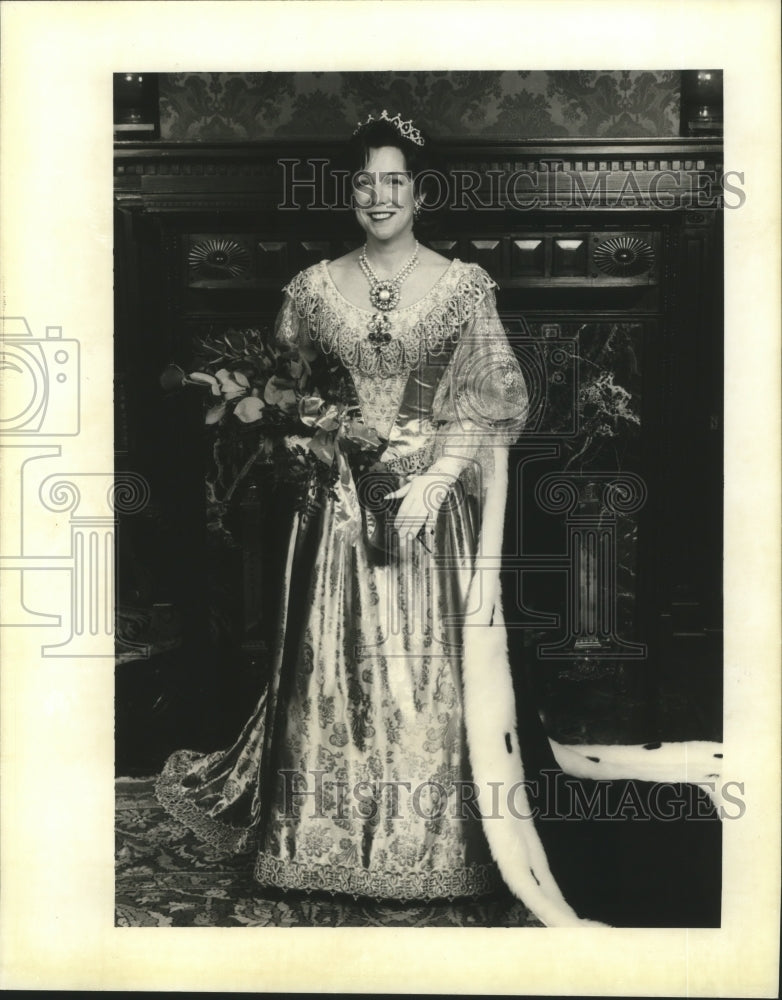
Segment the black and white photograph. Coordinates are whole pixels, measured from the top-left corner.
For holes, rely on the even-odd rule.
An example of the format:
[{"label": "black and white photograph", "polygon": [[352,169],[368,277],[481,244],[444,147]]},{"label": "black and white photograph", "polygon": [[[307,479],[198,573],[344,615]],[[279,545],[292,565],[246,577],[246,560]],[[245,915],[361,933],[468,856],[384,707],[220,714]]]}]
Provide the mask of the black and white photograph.
[{"label": "black and white photograph", "polygon": [[[51,291],[38,302],[16,259],[2,297],[3,647],[18,663],[3,680],[13,851],[35,810],[22,788],[40,787],[37,808],[58,817],[66,851],[59,876],[49,880],[49,820],[27,843],[28,886],[10,863],[5,904],[39,907],[48,881],[57,936],[46,982],[76,988],[359,989],[345,963],[364,978],[378,961],[373,988],[437,992],[771,995],[778,905],[778,675],[773,652],[778,626],[778,507],[768,435],[776,428],[778,312],[768,285],[778,251],[778,205],[752,248],[747,225],[763,218],[756,151],[739,147],[751,132],[767,153],[778,135],[728,52],[711,4],[683,4],[680,30],[701,23],[704,37],[667,45],[665,16],[637,17],[613,4],[485,4],[502,44],[493,52],[476,4],[406,3],[172,4],[106,4],[107,51],[73,76],[50,120],[59,156],[24,182],[52,206]],[[35,989],[24,920],[7,944],[9,982]],[[5,251],[32,238],[4,198]],[[777,17],[759,0],[741,27],[751,39]],[[733,951],[750,931],[748,900],[755,900],[754,948],[741,975]],[[5,163],[32,162],[43,141],[32,129],[17,131],[22,152]],[[583,968],[548,970],[557,950],[554,928]],[[31,108],[43,98],[18,59],[14,67]],[[93,926],[95,966],[71,971]],[[20,29],[34,5],[11,1],[10,27]],[[761,52],[763,95],[777,42]],[[303,941],[316,942],[312,967],[298,968]],[[605,36],[590,52],[577,29]],[[430,929],[444,949],[426,959]],[[94,106],[100,126],[75,124]],[[480,955],[499,969],[487,980]],[[435,31],[445,50],[423,43]]]},{"label": "black and white photograph", "polygon": [[115,78],[115,178],[117,475],[144,477],[146,506],[119,518],[117,633],[118,920],[122,925],[567,926],[586,920],[621,926],[720,926],[722,814],[743,809],[721,785],[723,199],[744,195],[723,169],[722,73],[708,70],[118,74]]}]

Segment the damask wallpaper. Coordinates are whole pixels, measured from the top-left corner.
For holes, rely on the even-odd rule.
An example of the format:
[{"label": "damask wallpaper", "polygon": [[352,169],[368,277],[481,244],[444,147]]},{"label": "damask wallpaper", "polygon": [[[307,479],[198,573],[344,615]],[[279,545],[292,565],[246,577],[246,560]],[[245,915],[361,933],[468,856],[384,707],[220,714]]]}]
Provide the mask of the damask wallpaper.
[{"label": "damask wallpaper", "polygon": [[572,137],[606,138],[676,136],[679,132],[680,75],[679,71],[444,71],[260,73],[194,73],[160,74],[160,139],[197,141],[346,137],[369,112],[386,109],[412,118],[435,138],[508,139]]}]

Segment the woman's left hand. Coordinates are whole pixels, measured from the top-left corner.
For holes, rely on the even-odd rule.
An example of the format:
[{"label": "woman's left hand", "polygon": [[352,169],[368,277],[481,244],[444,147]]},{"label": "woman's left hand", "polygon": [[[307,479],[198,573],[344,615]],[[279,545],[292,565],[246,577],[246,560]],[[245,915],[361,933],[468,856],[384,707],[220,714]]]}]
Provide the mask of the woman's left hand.
[{"label": "woman's left hand", "polygon": [[438,460],[427,472],[416,476],[398,490],[386,495],[386,499],[403,498],[395,519],[394,526],[401,540],[416,538],[429,520],[433,524],[437,513],[447,497],[449,490],[457,480],[463,464],[458,459],[444,458]]}]

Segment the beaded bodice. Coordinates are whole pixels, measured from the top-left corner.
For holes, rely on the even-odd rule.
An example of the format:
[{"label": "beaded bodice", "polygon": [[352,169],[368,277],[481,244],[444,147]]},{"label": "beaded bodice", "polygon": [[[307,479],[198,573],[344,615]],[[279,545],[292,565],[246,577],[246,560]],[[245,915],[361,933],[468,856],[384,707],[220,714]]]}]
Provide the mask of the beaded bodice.
[{"label": "beaded bodice", "polygon": [[436,283],[424,297],[411,305],[389,313],[392,337],[387,343],[379,344],[369,339],[368,324],[373,312],[358,306],[346,299],[337,288],[324,261],[300,272],[286,288],[293,307],[282,319],[278,335],[289,342],[295,342],[298,321],[305,321],[310,338],[326,353],[335,354],[352,376],[365,421],[386,437],[394,420],[410,373],[421,364],[426,355],[431,359],[447,355],[475,316],[477,308],[495,284],[481,267],[454,260]]}]

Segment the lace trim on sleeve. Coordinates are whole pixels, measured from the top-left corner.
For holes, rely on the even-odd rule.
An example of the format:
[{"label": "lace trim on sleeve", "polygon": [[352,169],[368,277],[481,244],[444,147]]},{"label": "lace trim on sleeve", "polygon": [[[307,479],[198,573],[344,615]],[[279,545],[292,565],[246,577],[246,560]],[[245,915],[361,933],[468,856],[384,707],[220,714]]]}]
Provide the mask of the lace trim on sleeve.
[{"label": "lace trim on sleeve", "polygon": [[493,452],[496,448],[509,446],[517,439],[526,421],[528,412],[528,394],[521,368],[508,342],[504,327],[496,309],[493,295],[487,295],[480,304],[473,322],[457,347],[448,369],[440,383],[433,406],[433,418],[438,427],[434,444],[434,459],[449,457],[462,459],[466,469],[479,469],[488,477],[493,467]]},{"label": "lace trim on sleeve", "polygon": [[285,294],[283,303],[277,315],[274,330],[274,341],[280,348],[287,349],[299,346],[300,327],[301,323],[293,300],[288,290],[289,286],[284,290]]}]

